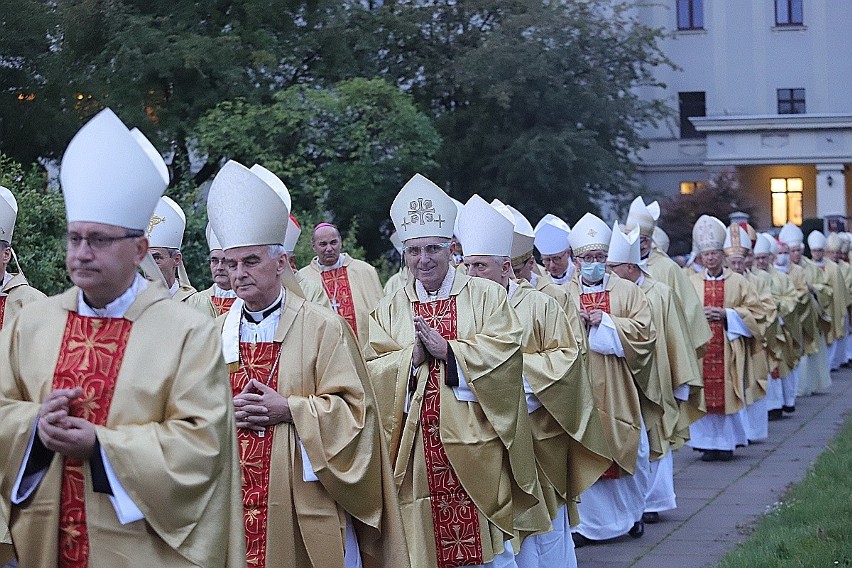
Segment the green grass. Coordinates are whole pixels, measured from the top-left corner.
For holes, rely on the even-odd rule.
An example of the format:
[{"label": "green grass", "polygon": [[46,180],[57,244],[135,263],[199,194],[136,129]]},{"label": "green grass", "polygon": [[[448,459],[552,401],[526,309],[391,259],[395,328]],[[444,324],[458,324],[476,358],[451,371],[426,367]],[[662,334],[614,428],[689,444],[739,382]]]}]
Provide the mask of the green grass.
[{"label": "green grass", "polygon": [[720,564],[720,568],[787,568],[798,567],[815,568],[852,567],[852,417],[849,417],[841,431],[817,460],[804,479],[790,490],[776,509],[761,520],[749,539],[727,554]]}]

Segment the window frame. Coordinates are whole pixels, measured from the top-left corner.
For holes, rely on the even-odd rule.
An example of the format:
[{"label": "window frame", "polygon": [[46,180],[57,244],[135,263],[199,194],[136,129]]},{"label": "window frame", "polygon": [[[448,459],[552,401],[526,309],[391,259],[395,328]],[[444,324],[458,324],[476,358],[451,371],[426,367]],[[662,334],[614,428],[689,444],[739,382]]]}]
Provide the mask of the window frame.
[{"label": "window frame", "polygon": [[[780,115],[807,114],[806,99],[806,89],[802,87],[794,88],[776,88],[777,112]],[[782,105],[789,105],[789,110],[782,110]],[[782,94],[789,96],[782,98]],[[800,98],[796,95],[801,94]]]},{"label": "window frame", "polygon": [[[678,31],[685,31],[704,30],[703,0],[675,0],[676,6],[676,27]],[[686,9],[686,26],[681,26],[682,16],[682,9]]]},{"label": "window frame", "polygon": [[[773,227],[781,227],[788,222],[801,226],[803,219],[803,201],[804,189],[803,178],[799,177],[774,177],[770,179],[770,214]],[[776,213],[776,207],[780,207],[783,204],[783,223],[780,218],[776,221],[776,217],[781,217]],[[783,191],[779,190],[774,190],[772,187],[776,181],[783,182]],[[798,211],[797,215],[791,216],[791,210],[794,204]],[[790,189],[790,182],[794,180],[798,189]]]},{"label": "window frame", "polygon": [[[678,105],[679,121],[680,139],[702,139],[706,138],[706,134],[698,131],[689,119],[692,117],[703,117],[707,116],[707,106],[706,91],[683,91],[678,93]],[[684,99],[697,94],[703,95],[703,104],[700,114],[696,112],[698,108],[698,100],[688,101],[694,108],[684,104]]]},{"label": "window frame", "polygon": [[[804,0],[775,0],[774,5],[775,27],[796,26],[804,26]],[[786,11],[786,20],[779,20],[779,10],[782,6]],[[793,10],[797,8],[798,21],[796,21],[796,17]]]}]

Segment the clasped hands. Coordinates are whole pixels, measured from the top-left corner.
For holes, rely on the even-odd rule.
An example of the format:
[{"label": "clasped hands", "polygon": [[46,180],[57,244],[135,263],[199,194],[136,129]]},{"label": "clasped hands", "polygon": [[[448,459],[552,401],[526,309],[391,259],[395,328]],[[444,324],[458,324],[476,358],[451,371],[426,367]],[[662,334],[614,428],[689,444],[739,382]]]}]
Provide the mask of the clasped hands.
[{"label": "clasped hands", "polygon": [[233,400],[237,428],[244,428],[261,432],[268,427],[284,422],[292,422],[292,416],[287,399],[267,385],[255,379],[250,379],[245,387]]},{"label": "clasped hands", "polygon": [[589,310],[581,309],[579,313],[586,326],[587,329],[598,326],[602,323],[602,318],[604,311],[600,309],[595,309]]},{"label": "clasped hands", "polygon": [[95,450],[97,438],[95,425],[83,418],[71,416],[71,403],[83,396],[83,388],[77,387],[72,389],[59,389],[51,391],[40,407],[37,431],[40,440],[47,449],[67,457],[84,460],[89,458]]},{"label": "clasped hands", "polygon": [[717,307],[704,307],[704,312],[705,316],[708,321],[722,321],[726,320],[726,312],[725,308]]},{"label": "clasped hands", "polygon": [[419,316],[414,316],[415,340],[412,362],[414,367],[418,367],[425,361],[428,354],[440,360],[446,361],[448,359],[449,345],[448,341],[441,336],[439,332],[428,325],[423,317]]}]

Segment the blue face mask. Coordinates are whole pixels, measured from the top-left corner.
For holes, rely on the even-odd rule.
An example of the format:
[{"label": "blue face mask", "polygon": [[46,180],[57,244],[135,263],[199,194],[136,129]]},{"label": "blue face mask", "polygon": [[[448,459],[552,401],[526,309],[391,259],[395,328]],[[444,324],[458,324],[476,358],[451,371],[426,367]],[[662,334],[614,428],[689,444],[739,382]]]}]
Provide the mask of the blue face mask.
[{"label": "blue face mask", "polygon": [[599,262],[581,262],[581,272],[582,276],[587,282],[596,283],[602,280],[605,274],[605,263]]}]

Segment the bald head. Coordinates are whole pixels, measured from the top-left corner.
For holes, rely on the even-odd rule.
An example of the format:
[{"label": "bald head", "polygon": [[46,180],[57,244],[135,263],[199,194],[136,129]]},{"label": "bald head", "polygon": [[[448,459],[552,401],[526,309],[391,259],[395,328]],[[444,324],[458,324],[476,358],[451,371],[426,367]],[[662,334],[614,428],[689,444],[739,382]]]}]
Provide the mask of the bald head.
[{"label": "bald head", "polygon": [[320,264],[324,266],[332,266],[338,261],[341,250],[342,240],[339,231],[335,226],[328,223],[322,223],[316,226],[312,234],[311,245],[313,250],[317,256]]}]

